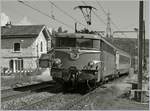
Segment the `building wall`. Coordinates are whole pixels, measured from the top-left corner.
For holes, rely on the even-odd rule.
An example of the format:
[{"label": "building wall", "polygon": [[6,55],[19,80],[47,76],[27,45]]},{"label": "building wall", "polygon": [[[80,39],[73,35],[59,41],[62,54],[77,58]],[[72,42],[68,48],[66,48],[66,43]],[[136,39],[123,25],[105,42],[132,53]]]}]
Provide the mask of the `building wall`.
[{"label": "building wall", "polygon": [[[1,48],[2,49],[1,53],[3,58],[8,58],[12,57],[10,58],[17,57],[35,57],[36,55],[34,51],[35,50],[33,44],[33,43],[35,40],[35,38],[12,38],[10,39],[2,39],[2,43]],[[14,43],[20,43],[21,47],[21,51],[19,52],[15,52],[13,51],[13,47]]]},{"label": "building wall", "polygon": [[10,58],[2,58],[1,61],[1,68],[9,68],[9,64]]},{"label": "building wall", "polygon": [[[40,32],[39,36],[36,38],[16,38],[2,39],[1,47],[2,63],[2,68],[4,68],[4,67],[9,69],[9,64],[10,60],[19,58],[22,59],[23,59],[23,68],[26,69],[36,69],[38,66],[37,62],[39,57],[40,57],[42,53],[47,53],[47,42],[42,32]],[[19,52],[14,52],[13,46],[14,48],[14,43],[20,43],[21,47],[21,51]],[[41,41],[43,44],[43,52],[40,51],[41,45]],[[38,48],[37,46],[38,43]]]},{"label": "building wall", "polygon": [[[29,69],[36,69],[37,67],[37,58],[23,58],[23,68],[28,70]],[[2,58],[2,61],[1,61],[3,65],[2,64],[2,68],[8,68],[9,70],[9,64],[10,60],[15,59],[13,58]]]},{"label": "building wall", "polygon": [[[39,35],[35,41],[34,40],[33,46],[35,50],[34,49],[34,54],[40,58],[41,54],[43,53],[47,53],[47,49],[48,45],[47,41],[44,36],[43,32],[41,31]],[[41,41],[43,45],[43,50],[41,53]]]},{"label": "building wall", "polygon": [[23,59],[24,61],[24,69],[36,69],[38,65],[38,59],[36,58],[25,58]]}]

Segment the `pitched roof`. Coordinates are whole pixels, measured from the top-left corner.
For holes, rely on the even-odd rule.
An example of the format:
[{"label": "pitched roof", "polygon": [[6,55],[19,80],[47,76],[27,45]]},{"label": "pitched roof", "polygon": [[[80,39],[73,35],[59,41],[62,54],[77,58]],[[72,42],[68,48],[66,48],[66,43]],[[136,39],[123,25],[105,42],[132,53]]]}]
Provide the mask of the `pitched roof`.
[{"label": "pitched roof", "polygon": [[21,35],[22,36],[27,36],[31,35],[32,37],[36,37],[40,32],[42,30],[44,26],[45,25],[11,25],[10,27],[8,26],[2,26],[1,28],[1,32],[2,38],[11,37],[15,36],[16,37]]}]

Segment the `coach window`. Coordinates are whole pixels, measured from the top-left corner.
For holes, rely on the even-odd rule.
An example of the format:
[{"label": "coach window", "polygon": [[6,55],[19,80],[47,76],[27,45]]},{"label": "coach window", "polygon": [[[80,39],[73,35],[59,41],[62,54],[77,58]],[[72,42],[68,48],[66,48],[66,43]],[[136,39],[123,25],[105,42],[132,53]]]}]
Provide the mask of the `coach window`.
[{"label": "coach window", "polygon": [[14,52],[19,52],[20,50],[20,43],[14,43]]}]

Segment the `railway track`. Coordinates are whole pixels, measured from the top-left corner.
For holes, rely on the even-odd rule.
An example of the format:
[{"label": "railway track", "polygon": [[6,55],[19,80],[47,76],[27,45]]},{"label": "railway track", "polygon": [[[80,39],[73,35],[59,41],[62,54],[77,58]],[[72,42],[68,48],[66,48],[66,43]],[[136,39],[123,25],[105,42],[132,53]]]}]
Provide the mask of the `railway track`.
[{"label": "railway track", "polygon": [[[35,102],[28,105],[25,105],[18,109],[16,110],[26,110],[35,109],[33,110],[37,109],[41,109],[41,104],[43,108],[45,104],[46,103],[51,102],[51,100],[55,99],[53,98],[58,98],[63,94],[61,93],[58,94],[54,95],[40,100]],[[43,105],[43,103],[44,103],[44,104]]]},{"label": "railway track", "polygon": [[[99,87],[99,85],[96,89],[84,95],[76,94],[66,94],[60,93],[53,96],[42,99],[39,101],[37,101],[31,104],[26,105],[18,109],[19,110],[47,110],[52,109],[50,110],[54,109],[57,110],[55,109],[62,110],[68,110],[70,109],[81,102],[82,101],[89,97],[91,95],[95,93],[97,88]],[[120,79],[116,81],[120,81],[124,79],[126,77],[122,76],[124,77],[118,78]],[[107,83],[110,84],[112,84],[110,83],[115,81],[113,81]]]},{"label": "railway track", "polygon": [[108,82],[109,83],[104,84],[103,82],[103,84],[99,84],[96,89],[86,94],[79,98],[74,99],[72,102],[69,102],[63,106],[58,109],[59,110],[72,110],[73,107],[76,108],[74,107],[78,105],[87,98],[95,93],[97,88],[101,87],[100,86],[104,88],[105,88],[107,87],[103,85],[105,85],[119,82],[123,80],[126,76],[123,76],[119,78]]},{"label": "railway track", "polygon": [[33,94],[40,91],[45,91],[49,88],[51,88],[57,83],[51,82],[43,82],[45,83],[41,83],[27,86],[16,88],[10,89],[6,89],[1,91],[1,102],[4,102],[12,99],[26,96],[30,94]]},{"label": "railway track", "polygon": [[54,84],[56,82],[50,81],[46,82],[45,82],[34,84],[29,85],[20,87],[13,88],[1,90],[1,93],[2,95],[8,93],[6,92],[17,91],[21,91],[30,90],[31,88],[38,87],[42,87],[48,84],[49,85],[50,84]]}]

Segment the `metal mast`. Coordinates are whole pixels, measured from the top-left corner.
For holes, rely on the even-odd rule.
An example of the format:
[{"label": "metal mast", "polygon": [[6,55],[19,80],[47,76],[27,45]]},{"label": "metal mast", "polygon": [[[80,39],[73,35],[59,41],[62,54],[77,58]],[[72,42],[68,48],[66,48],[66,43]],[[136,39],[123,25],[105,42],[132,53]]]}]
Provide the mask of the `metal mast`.
[{"label": "metal mast", "polygon": [[146,63],[147,63],[146,56],[146,45],[145,32],[145,21],[143,19],[143,40],[144,38],[143,43],[143,64],[144,62],[143,66],[144,72],[147,70]]},{"label": "metal mast", "polygon": [[111,32],[110,19],[111,21],[110,14],[108,11],[107,16],[107,22],[106,33],[106,37],[111,38],[112,37]]},{"label": "metal mast", "polygon": [[[142,72],[143,74],[142,67],[143,69],[142,64],[143,58],[142,60],[143,55],[142,52],[143,54],[142,48],[143,50],[143,1],[139,1],[139,31],[138,46],[138,70],[139,68],[138,73],[138,89],[142,90],[142,77],[143,75]],[[140,102],[141,100],[141,92],[139,92],[139,98],[138,98]]]}]

